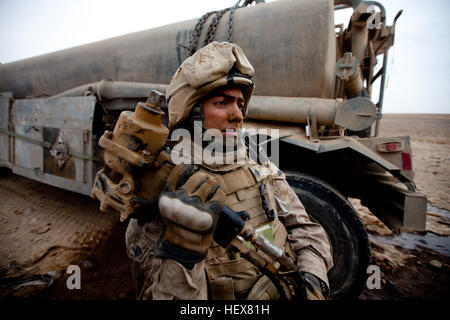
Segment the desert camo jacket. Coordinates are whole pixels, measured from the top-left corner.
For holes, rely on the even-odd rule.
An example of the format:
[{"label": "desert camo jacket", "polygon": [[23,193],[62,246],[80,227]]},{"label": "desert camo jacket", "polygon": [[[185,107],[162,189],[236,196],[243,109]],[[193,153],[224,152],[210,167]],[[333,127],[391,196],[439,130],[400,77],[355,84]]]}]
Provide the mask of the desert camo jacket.
[{"label": "desert camo jacket", "polygon": [[[152,220],[142,225],[135,219],[130,220],[125,236],[127,253],[131,261],[132,274],[136,289],[136,295],[138,299],[157,299],[170,300],[174,299],[189,300],[201,300],[208,299],[207,278],[205,271],[205,260],[195,265],[191,271],[179,263],[170,259],[155,258],[154,253],[155,246],[160,236],[162,225],[158,214]],[[284,175],[272,162],[268,162],[264,165],[273,172],[271,182],[275,200],[278,218],[287,230],[287,240],[296,258],[299,270],[311,273],[322,279],[329,287],[327,273],[333,265],[330,245],[325,231],[319,224],[310,220],[304,207],[294,191],[287,182]]]}]

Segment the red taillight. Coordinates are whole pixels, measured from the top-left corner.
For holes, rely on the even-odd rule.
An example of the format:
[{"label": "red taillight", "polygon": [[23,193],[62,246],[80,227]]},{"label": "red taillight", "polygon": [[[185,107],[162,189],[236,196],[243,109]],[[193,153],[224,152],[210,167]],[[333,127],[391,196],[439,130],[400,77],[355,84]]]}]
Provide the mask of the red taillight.
[{"label": "red taillight", "polygon": [[404,146],[402,142],[400,141],[386,141],[377,144],[377,151],[380,152],[398,152],[403,150],[404,148]]},{"label": "red taillight", "polygon": [[389,142],[386,146],[387,151],[392,152],[397,151],[397,143],[391,142],[390,144]]},{"label": "red taillight", "polygon": [[412,168],[411,157],[409,153],[402,153],[402,169],[405,170],[412,170]]}]

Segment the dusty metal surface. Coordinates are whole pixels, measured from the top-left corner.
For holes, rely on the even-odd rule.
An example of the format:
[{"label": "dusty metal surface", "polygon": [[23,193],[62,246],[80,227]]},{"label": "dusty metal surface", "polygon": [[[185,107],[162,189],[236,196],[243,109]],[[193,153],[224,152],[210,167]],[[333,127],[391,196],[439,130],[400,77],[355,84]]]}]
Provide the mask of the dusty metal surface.
[{"label": "dusty metal surface", "polygon": [[120,221],[125,221],[139,207],[145,203],[153,203],[156,197],[146,197],[142,194],[150,194],[153,189],[160,186],[155,178],[140,182],[141,177],[146,176],[140,169],[146,169],[150,172],[152,164],[158,168],[163,164],[159,154],[169,134],[169,129],[162,124],[164,114],[160,108],[167,103],[163,94],[153,90],[145,103],[138,103],[134,112],[123,110],[116,124],[113,132],[107,130],[99,141],[99,145],[105,150],[104,157],[105,167],[96,174],[91,196],[100,201],[100,209],[105,212],[110,207],[121,212]]},{"label": "dusty metal surface", "polygon": [[357,131],[363,130],[369,128],[377,118],[377,109],[373,102],[369,99],[364,97],[357,97],[350,99],[346,100],[339,105],[336,110],[336,114],[333,123],[347,129]]},{"label": "dusty metal surface", "polygon": [[[427,200],[425,196],[414,192],[412,192],[388,183],[380,181],[370,181],[370,177],[368,177],[368,187],[371,192],[367,198],[363,199],[362,204],[367,206],[372,212],[392,230],[398,234],[405,230],[425,231],[426,227],[426,216],[421,213],[426,212]],[[380,201],[381,198],[385,201]]]},{"label": "dusty metal surface", "polygon": [[[16,100],[11,110],[12,123],[13,137],[9,138],[9,144],[13,149],[10,165],[15,173],[55,186],[89,195],[93,180],[94,162],[87,159],[93,156],[93,143],[92,130],[96,100],[95,97],[75,97],[71,98]],[[8,135],[2,133],[3,137]]]},{"label": "dusty metal surface", "polygon": [[[0,96],[0,129],[9,130],[9,125],[8,127],[9,122],[10,108],[10,101],[9,97]],[[0,132],[0,165],[7,165],[9,162],[9,139],[10,139],[8,135],[2,134]]]},{"label": "dusty metal surface", "polygon": [[344,81],[347,95],[352,96],[359,94],[363,89],[363,82],[360,69],[360,64],[357,58],[353,57],[351,52],[345,52],[343,57],[340,58],[337,62],[336,70],[336,74],[340,79]]},{"label": "dusty metal surface", "polygon": [[[257,72],[255,79],[256,87],[255,94],[266,95],[293,96],[330,98],[333,94],[334,90],[336,51],[333,4],[332,0],[288,0],[272,2],[235,10],[233,18],[233,42],[241,46]],[[187,51],[182,45],[187,45],[197,19],[190,20],[106,40],[16,62],[0,65],[0,91],[13,91],[15,98],[22,98],[29,95],[53,95],[75,87],[105,79],[167,84],[179,65],[187,56]],[[230,12],[226,12],[217,26],[214,40],[226,41],[228,33],[227,23]],[[206,26],[198,42],[202,44],[207,32]],[[213,18],[212,16],[207,20],[207,26]]]},{"label": "dusty metal surface", "polygon": [[337,100],[329,99],[290,97],[254,96],[253,96],[250,101],[248,109],[248,118],[251,119],[266,120],[297,123],[302,124],[306,124],[309,113],[314,112],[319,123],[330,125],[334,123],[334,118],[338,102]]},{"label": "dusty metal surface", "polygon": [[[366,139],[360,139],[358,140],[374,152],[378,154],[401,170],[401,173],[412,181],[414,180],[413,169],[411,162],[410,161],[408,165],[405,155],[411,155],[412,151],[409,136],[402,136],[398,137],[385,137]],[[380,151],[380,149],[384,149],[387,144],[391,144],[394,143],[399,146],[402,146],[397,149],[390,151]]]}]

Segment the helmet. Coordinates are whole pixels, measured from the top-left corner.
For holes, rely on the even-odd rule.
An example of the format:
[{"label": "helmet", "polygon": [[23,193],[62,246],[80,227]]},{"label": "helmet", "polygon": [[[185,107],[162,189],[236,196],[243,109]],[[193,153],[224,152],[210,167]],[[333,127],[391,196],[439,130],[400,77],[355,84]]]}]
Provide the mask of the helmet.
[{"label": "helmet", "polygon": [[166,91],[166,96],[168,101],[169,119],[169,129],[174,129],[188,117],[192,109],[199,99],[203,98],[214,90],[227,85],[237,85],[242,89],[244,100],[244,114],[247,114],[247,109],[249,101],[254,89],[252,78],[254,70],[241,48],[234,43],[222,42],[220,43],[215,41],[198,50],[194,55],[187,58],[179,67],[175,73]]}]

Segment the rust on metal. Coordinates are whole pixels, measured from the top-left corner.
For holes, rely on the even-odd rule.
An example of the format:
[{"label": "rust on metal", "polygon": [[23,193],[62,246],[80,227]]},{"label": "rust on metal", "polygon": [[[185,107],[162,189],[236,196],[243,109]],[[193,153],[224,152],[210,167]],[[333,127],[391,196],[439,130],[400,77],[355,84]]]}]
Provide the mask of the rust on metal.
[{"label": "rust on metal", "polygon": [[[101,202],[100,209],[105,212],[110,206],[121,213],[120,220],[125,221],[140,206],[142,201],[135,201],[138,197],[135,192],[141,176],[136,169],[149,168],[158,156],[168,136],[169,130],[162,123],[164,113],[160,109],[166,102],[163,94],[153,90],[145,103],[139,102],[134,112],[128,111],[122,112],[112,132],[107,130],[99,141],[99,145],[105,150],[104,157],[105,167],[97,173],[91,195]],[[149,203],[153,199],[147,199]]]}]

